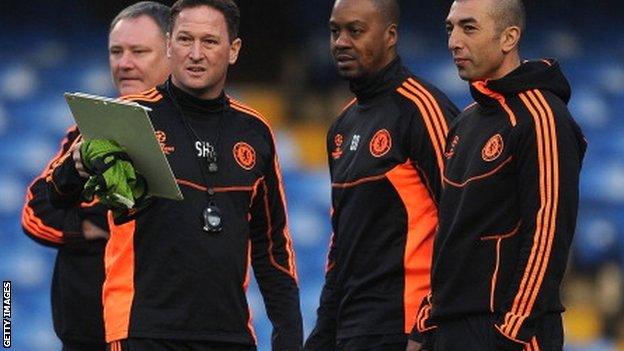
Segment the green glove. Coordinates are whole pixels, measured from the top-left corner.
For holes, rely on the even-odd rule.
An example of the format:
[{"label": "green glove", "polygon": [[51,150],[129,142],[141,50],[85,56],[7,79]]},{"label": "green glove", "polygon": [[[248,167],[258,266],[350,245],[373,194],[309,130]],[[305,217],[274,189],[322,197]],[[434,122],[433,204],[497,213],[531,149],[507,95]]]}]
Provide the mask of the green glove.
[{"label": "green glove", "polygon": [[80,149],[81,156],[83,164],[87,170],[92,175],[84,186],[83,197],[89,202],[96,195],[101,203],[113,209],[129,209],[134,207],[136,201],[144,196],[146,192],[146,184],[143,178],[137,174],[130,159],[121,146],[113,141],[96,139],[84,141]]}]

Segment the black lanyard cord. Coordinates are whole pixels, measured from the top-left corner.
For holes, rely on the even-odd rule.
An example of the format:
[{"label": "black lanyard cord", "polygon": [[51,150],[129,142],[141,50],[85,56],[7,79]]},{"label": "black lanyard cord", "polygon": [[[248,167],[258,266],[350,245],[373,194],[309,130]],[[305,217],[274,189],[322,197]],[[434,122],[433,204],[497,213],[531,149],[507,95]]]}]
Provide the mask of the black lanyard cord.
[{"label": "black lanyard cord", "polygon": [[[203,179],[206,184],[208,197],[210,201],[214,195],[214,188],[217,184],[210,184],[210,178],[209,173],[213,173],[216,177],[218,169],[218,156],[221,145],[221,139],[224,116],[226,109],[226,102],[224,99],[222,111],[219,118],[216,136],[216,142],[208,156],[209,157],[202,157],[199,161],[200,170]],[[190,122],[189,118],[185,115],[172,92],[170,85],[170,80],[168,80],[166,84],[166,88],[172,102],[178,112],[178,115],[184,126],[187,134],[190,138],[194,138],[198,141],[202,141]],[[206,172],[208,170],[208,175]]]}]

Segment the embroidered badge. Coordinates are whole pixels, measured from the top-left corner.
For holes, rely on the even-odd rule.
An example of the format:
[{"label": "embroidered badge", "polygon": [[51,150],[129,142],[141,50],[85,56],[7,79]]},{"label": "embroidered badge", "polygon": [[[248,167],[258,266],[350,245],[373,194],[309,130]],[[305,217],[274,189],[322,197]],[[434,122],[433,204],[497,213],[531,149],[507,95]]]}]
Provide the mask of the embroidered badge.
[{"label": "embroidered badge", "polygon": [[165,133],[165,132],[159,130],[155,132],[156,139],[165,155],[169,155],[175,151],[175,147],[174,146],[170,146],[166,144],[167,137]]},{"label": "embroidered badge", "polygon": [[239,142],[234,145],[233,149],[233,153],[234,157],[237,162],[243,169],[247,170],[251,170],[255,166],[256,158],[256,154],[254,149],[248,144],[244,142]]},{"label": "embroidered badge", "polygon": [[449,159],[454,155],[455,149],[460,139],[458,135],[455,135],[449,147],[448,151],[445,152],[444,155],[446,159]]},{"label": "embroidered badge", "polygon": [[380,157],[386,154],[391,148],[392,142],[390,134],[385,128],[376,132],[372,138],[369,145],[370,153],[375,157]]},{"label": "embroidered badge", "polygon": [[503,139],[500,134],[496,134],[489,139],[484,146],[482,150],[482,159],[487,162],[490,162],[495,160],[502,154],[504,146]]},{"label": "embroidered badge", "polygon": [[344,141],[344,137],[340,134],[336,134],[334,138],[334,139],[335,148],[332,154],[333,159],[337,159],[341,157],[343,152],[341,147]]}]

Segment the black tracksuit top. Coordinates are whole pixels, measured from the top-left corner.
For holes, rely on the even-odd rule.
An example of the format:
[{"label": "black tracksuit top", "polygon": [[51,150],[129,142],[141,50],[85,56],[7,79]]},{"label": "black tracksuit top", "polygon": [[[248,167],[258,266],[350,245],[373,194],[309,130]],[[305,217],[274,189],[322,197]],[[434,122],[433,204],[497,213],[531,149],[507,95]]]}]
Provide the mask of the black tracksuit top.
[{"label": "black tracksuit top", "polygon": [[525,62],[502,79],[472,82],[470,88],[476,103],[466,109],[452,126],[447,139],[444,184],[440,206],[440,229],[435,240],[432,274],[432,296],[420,311],[419,327],[422,332],[443,320],[473,314],[492,314],[499,339],[519,347],[531,341],[543,315],[563,311],[559,293],[575,228],[578,204],[579,176],[586,145],[582,132],[570,114],[566,105],[570,98],[570,88],[557,63],[551,60]]},{"label": "black tracksuit top", "polygon": [[63,161],[67,152],[72,145],[80,140],[80,134],[75,126],[68,130],[58,153],[27,189],[26,200],[22,212],[22,227],[25,233],[39,243],[58,249],[51,287],[51,300],[54,329],[58,337],[64,342],[83,342],[104,344],[104,332],[102,312],[102,294],[101,289],[104,278],[104,240],[86,241],[82,233],[82,221],[87,219],[102,228],[108,230],[105,207],[96,203],[82,204],[68,208],[56,208],[48,201],[46,178],[59,163]]},{"label": "black tracksuit top", "polygon": [[332,185],[332,220],[333,234],[329,253],[326,280],[320,301],[316,326],[306,344],[306,350],[333,350],[337,339],[386,334],[398,336],[404,340],[413,327],[421,298],[429,292],[429,277],[433,239],[437,225],[437,206],[441,185],[442,156],[448,122],[459,112],[443,93],[410,73],[397,58],[376,75],[350,85],[357,98],[341,114],[329,129],[327,136],[328,159]]},{"label": "black tracksuit top", "polygon": [[[300,350],[302,343],[302,326],[296,270],[292,241],[287,225],[285,200],[272,132],[262,117],[255,111],[223,94],[215,100],[199,100],[177,88],[169,82],[141,94],[123,97],[153,109],[149,115],[160,143],[184,196],[183,202],[155,198],[148,207],[135,213],[130,212],[115,219],[109,216],[111,236],[106,248],[106,277],[103,289],[105,330],[108,342],[130,337],[214,341],[247,344],[256,344],[245,293],[252,264],[274,329],[272,341],[274,350]],[[48,183],[52,202],[59,204],[75,201],[76,175],[70,158],[54,172]],[[219,233],[204,232],[202,213],[208,204],[207,188],[215,189],[214,201],[221,211],[223,230]],[[202,173],[200,167],[207,167],[204,157],[211,147],[215,147],[218,154],[218,170],[216,174]],[[189,121],[192,131],[185,127],[183,120]]]}]

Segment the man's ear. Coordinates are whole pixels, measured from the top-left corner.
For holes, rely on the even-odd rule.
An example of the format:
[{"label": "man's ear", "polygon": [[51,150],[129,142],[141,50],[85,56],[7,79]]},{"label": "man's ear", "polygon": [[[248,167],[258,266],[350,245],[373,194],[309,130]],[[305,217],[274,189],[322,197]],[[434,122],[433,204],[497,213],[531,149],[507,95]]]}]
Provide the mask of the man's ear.
[{"label": "man's ear", "polygon": [[229,59],[229,64],[231,65],[235,64],[238,58],[239,53],[242,46],[242,41],[240,38],[236,38],[231,44],[230,46]]},{"label": "man's ear", "polygon": [[393,23],[391,24],[390,24],[386,30],[387,42],[388,48],[396,47],[398,40],[398,28],[397,24]]},{"label": "man's ear", "polygon": [[501,50],[506,54],[518,48],[521,36],[521,29],[517,26],[510,26],[505,29],[501,34],[500,38],[501,44]]}]

